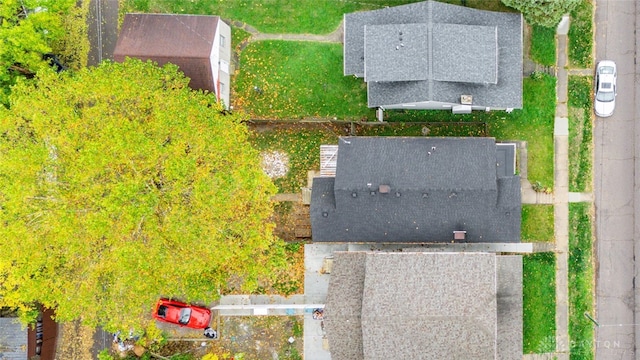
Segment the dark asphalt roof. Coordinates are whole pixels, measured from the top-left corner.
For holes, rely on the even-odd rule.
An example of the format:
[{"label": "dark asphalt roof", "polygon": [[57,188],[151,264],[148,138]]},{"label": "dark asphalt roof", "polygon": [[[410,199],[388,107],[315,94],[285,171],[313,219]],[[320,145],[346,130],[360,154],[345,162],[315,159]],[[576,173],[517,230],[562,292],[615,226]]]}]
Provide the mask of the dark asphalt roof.
[{"label": "dark asphalt roof", "polygon": [[522,355],[522,264],[520,255],[504,257],[485,253],[366,252],[336,252],[334,258],[324,315],[329,346],[333,358],[345,360],[384,359],[520,359]]},{"label": "dark asphalt roof", "polygon": [[125,14],[114,52],[114,60],[121,62],[127,57],[156,61],[161,66],[167,63],[172,63],[178,66],[185,75],[190,78],[190,87],[214,92],[215,88],[211,66],[210,58],[218,24],[222,20],[217,16],[186,15],[166,14],[135,14]]},{"label": "dark asphalt roof", "polygon": [[496,143],[497,149],[497,171],[499,177],[508,176],[515,174],[516,145],[515,143]]},{"label": "dark asphalt roof", "polygon": [[312,226],[313,241],[355,242],[451,242],[454,230],[466,231],[466,242],[520,242],[521,209],[520,178],[512,174],[498,176],[498,152],[493,138],[377,137],[345,137],[340,139],[337,159],[336,178],[314,178],[310,211]]},{"label": "dark asphalt roof", "polygon": [[432,1],[411,4],[370,11],[352,13],[344,15],[344,74],[364,77],[368,84],[368,101],[370,107],[429,101],[459,104],[461,95],[472,95],[474,105],[502,108],[522,108],[522,16],[518,14],[486,11]]}]

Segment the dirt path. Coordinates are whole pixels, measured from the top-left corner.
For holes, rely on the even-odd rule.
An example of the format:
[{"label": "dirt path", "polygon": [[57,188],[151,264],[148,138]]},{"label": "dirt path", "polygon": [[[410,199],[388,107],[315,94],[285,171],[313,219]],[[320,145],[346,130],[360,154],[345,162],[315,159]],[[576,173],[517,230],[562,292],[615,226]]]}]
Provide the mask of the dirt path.
[{"label": "dirt path", "polygon": [[73,322],[64,323],[59,325],[59,331],[58,346],[56,350],[56,360],[85,360],[94,358],[92,355],[92,347],[94,343],[93,337],[95,330],[93,328],[81,325],[80,321],[75,321]]},{"label": "dirt path", "polygon": [[334,31],[328,34],[324,34],[320,35],[316,34],[293,34],[271,33],[262,33],[252,26],[243,22],[233,20],[232,25],[248,32],[252,35],[247,41],[276,40],[305,41],[322,42],[342,43],[344,31],[344,24],[342,21]]}]

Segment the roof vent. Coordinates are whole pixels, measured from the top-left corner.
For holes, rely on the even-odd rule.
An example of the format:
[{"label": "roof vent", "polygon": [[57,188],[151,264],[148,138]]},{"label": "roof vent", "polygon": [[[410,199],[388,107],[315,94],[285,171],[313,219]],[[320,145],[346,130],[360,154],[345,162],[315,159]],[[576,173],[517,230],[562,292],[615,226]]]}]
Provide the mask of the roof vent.
[{"label": "roof vent", "polygon": [[472,105],[473,103],[473,99],[472,95],[461,95],[461,104],[466,105]]},{"label": "roof vent", "polygon": [[386,194],[390,192],[390,190],[391,190],[389,185],[380,185],[379,188],[379,192],[382,194]]}]

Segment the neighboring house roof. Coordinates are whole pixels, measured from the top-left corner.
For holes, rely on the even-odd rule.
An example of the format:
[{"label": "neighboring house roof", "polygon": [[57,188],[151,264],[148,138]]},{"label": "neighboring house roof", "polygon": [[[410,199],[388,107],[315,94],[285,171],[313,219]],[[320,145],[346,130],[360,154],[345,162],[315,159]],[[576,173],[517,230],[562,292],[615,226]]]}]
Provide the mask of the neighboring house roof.
[{"label": "neighboring house roof", "polygon": [[522,359],[522,256],[500,256],[484,253],[362,252],[336,252],[334,257],[324,314],[324,320],[332,358],[344,360],[382,359]]},{"label": "neighboring house roof", "polygon": [[124,61],[125,57],[129,57],[155,61],[161,66],[167,63],[172,63],[178,66],[183,73],[191,79],[189,87],[215,92],[212,70],[210,58],[218,24],[222,20],[217,16],[186,15],[166,14],[135,14],[125,14],[114,52],[114,61]]},{"label": "neighboring house roof", "polygon": [[368,107],[380,107],[402,104],[425,102],[461,104],[461,95],[472,95],[473,105],[498,108],[522,108],[522,30],[523,22],[521,14],[486,11],[432,1],[426,1],[417,3],[344,15],[344,74],[363,77],[368,84]]},{"label": "neighboring house roof", "polygon": [[17,318],[0,318],[0,359],[7,360],[27,360],[27,350],[28,338],[27,329],[25,328],[19,323]]},{"label": "neighboring house roof", "polygon": [[512,173],[504,173],[500,162],[512,163],[516,152],[498,151],[494,138],[378,137],[344,137],[339,140],[335,177],[318,177],[313,180],[310,212],[313,241],[356,242],[448,242],[453,239],[453,231],[466,231],[464,242],[520,242],[521,210],[520,177]]}]

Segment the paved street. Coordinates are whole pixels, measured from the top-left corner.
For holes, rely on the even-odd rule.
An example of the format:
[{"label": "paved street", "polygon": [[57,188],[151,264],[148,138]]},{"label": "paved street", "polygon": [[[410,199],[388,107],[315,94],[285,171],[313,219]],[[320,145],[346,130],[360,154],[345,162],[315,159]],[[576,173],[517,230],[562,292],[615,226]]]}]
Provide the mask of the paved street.
[{"label": "paved street", "polygon": [[635,221],[640,200],[635,182],[635,170],[638,166],[635,145],[638,132],[635,83],[636,66],[635,62],[636,46],[636,2],[631,0],[597,0],[595,20],[596,30],[596,61],[608,59],[617,62],[618,72],[616,110],[613,116],[605,119],[596,118],[595,123],[594,141],[595,145],[594,182],[596,213],[595,227],[597,260],[596,272],[597,320],[600,326],[596,328],[596,359],[636,359],[635,345],[638,334],[635,317],[638,293],[634,286],[636,269],[634,261],[634,250],[639,251],[634,245],[638,238],[638,231],[634,231],[640,222]]},{"label": "paved street", "polygon": [[118,2],[118,0],[91,0],[89,10],[90,12],[87,20],[88,32],[90,43],[90,50],[88,60],[88,65],[93,66],[97,65],[103,60],[108,59],[112,59],[113,52],[117,39]]}]

